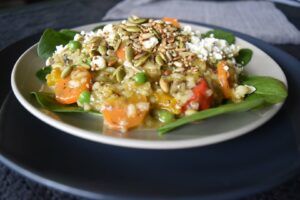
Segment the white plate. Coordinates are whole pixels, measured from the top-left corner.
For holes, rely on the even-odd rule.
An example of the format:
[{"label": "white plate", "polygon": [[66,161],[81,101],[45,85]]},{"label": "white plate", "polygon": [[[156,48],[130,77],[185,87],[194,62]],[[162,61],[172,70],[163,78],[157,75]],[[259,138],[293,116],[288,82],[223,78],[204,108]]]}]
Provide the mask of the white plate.
[{"label": "white plate", "polygon": [[[37,56],[37,43],[25,52],[21,56],[17,61],[13,69],[11,77],[11,82],[13,91],[19,102],[31,113],[44,122],[67,133],[86,139],[98,142],[114,145],[137,148],[154,149],[172,149],[202,146],[223,141],[237,137],[247,133],[263,124],[276,114],[282,105],[282,103],[257,111],[250,111],[242,113],[229,114],[213,118],[181,127],[163,136],[158,136],[156,130],[133,130],[125,134],[116,132],[102,131],[102,118],[100,117],[88,114],[74,114],[54,113],[40,108],[30,94],[30,92],[39,90],[42,84],[35,76],[36,71],[45,65],[45,61]],[[271,76],[280,80],[287,85],[287,80],[282,70],[274,60],[261,50],[253,45],[237,37],[235,42],[243,48],[249,48],[253,50],[253,56],[251,61],[245,68],[248,74]],[[88,31],[100,24],[93,24],[76,28],[76,30],[83,30]],[[206,27],[188,24],[183,25],[191,25],[194,30],[205,32],[210,29]],[[104,22],[108,24],[113,22]]]}]

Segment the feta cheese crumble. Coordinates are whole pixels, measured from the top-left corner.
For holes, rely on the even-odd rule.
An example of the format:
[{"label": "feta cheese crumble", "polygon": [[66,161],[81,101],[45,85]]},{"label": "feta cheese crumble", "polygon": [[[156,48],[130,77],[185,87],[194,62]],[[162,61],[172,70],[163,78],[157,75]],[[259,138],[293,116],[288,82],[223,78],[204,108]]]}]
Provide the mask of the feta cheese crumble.
[{"label": "feta cheese crumble", "polygon": [[106,63],[105,59],[101,56],[94,56],[92,59],[91,64],[93,68],[94,65],[95,70],[100,69],[102,69],[106,67]]},{"label": "feta cheese crumble", "polygon": [[144,48],[146,49],[150,49],[156,46],[159,42],[157,38],[155,37],[150,37],[150,38],[142,43]]},{"label": "feta cheese crumble", "polygon": [[218,39],[211,37],[204,38],[200,38],[196,36],[191,36],[191,41],[186,43],[186,48],[190,50],[191,52],[196,53],[199,58],[204,61],[208,61],[209,62],[214,63],[225,58],[233,58],[235,54],[239,51],[239,47],[233,44],[229,45],[227,41],[222,39]]},{"label": "feta cheese crumble", "polygon": [[234,88],[233,93],[234,97],[238,100],[242,100],[247,94],[250,94],[256,91],[256,88],[252,86],[246,85],[238,85],[238,86]]}]

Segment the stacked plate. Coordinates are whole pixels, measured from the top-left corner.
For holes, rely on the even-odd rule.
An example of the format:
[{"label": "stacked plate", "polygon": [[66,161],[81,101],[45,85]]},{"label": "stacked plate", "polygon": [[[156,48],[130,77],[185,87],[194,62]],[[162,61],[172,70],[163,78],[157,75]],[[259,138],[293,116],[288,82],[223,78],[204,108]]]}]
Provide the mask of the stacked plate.
[{"label": "stacked plate", "polygon": [[[2,106],[0,120],[0,157],[3,162],[28,177],[54,188],[82,196],[101,199],[118,199],[122,198],[151,199],[155,198],[160,199],[221,199],[239,197],[263,190],[280,183],[297,172],[299,165],[299,159],[297,139],[300,129],[297,119],[300,112],[297,104],[300,99],[300,82],[297,76],[300,72],[299,62],[287,54],[261,41],[246,35],[233,32],[238,36],[237,43],[254,51],[253,59],[247,69],[250,74],[267,75],[280,79],[289,86],[289,96],[283,105],[277,105],[261,111],[233,114],[219,117],[183,127],[163,137],[158,137],[155,131],[142,132],[137,130],[127,137],[120,135],[106,135],[101,133],[99,117],[84,115],[57,114],[46,112],[38,107],[29,94],[32,91],[37,91],[41,84],[35,78],[35,72],[44,62],[37,57],[35,44],[29,49],[17,60],[12,73],[12,86],[14,94],[10,93]],[[38,41],[35,36],[21,41],[3,51],[1,56],[14,56],[13,48],[23,48]],[[195,29],[205,31],[208,27],[195,23],[189,23]],[[81,30],[91,30],[96,24],[77,28]],[[11,70],[7,70],[7,76]]]}]

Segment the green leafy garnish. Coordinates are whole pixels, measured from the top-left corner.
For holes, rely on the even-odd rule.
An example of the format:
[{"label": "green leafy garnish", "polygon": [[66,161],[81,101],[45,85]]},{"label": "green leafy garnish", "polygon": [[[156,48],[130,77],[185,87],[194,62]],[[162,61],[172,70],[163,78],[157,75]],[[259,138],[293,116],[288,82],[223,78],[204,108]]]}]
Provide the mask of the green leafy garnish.
[{"label": "green leafy garnish", "polygon": [[43,34],[38,44],[37,50],[38,54],[38,56],[44,59],[46,59],[51,56],[54,52],[56,48],[56,46],[61,45],[65,45],[71,40],[75,37],[74,36],[77,32],[70,30],[64,29],[60,31],[56,31],[52,29],[46,29]]},{"label": "green leafy garnish", "polygon": [[263,98],[266,103],[271,104],[275,104],[284,101],[288,94],[287,90],[284,84],[280,81],[276,79],[271,77],[261,76],[250,76],[248,77],[247,77],[243,80],[243,84],[250,85],[256,88],[255,94]]},{"label": "green leafy garnish", "polygon": [[48,110],[55,112],[74,113],[82,113],[87,112],[91,113],[100,114],[99,112],[91,111],[86,111],[82,108],[76,105],[77,104],[66,105],[58,103],[55,98],[55,95],[51,93],[41,92],[31,92],[32,96],[33,95],[40,106]]},{"label": "green leafy garnish", "polygon": [[76,34],[80,32],[68,29],[63,29],[59,31],[60,33],[72,39],[69,40],[73,39]]},{"label": "green leafy garnish", "polygon": [[234,44],[235,42],[235,37],[232,33],[217,29],[213,30],[206,32],[208,33],[202,34],[202,37],[210,37],[212,34],[214,38],[226,40],[229,44]]},{"label": "green leafy garnish", "polygon": [[251,49],[241,49],[238,54],[235,58],[236,62],[242,66],[243,66],[247,65],[250,61],[252,57],[253,53]]},{"label": "green leafy garnish", "polygon": [[47,66],[45,67],[44,67],[36,72],[36,76],[39,80],[44,81],[46,81],[46,77],[50,72],[51,74],[52,68],[51,66]]},{"label": "green leafy garnish", "polygon": [[192,122],[205,119],[219,115],[227,113],[238,112],[248,111],[249,110],[257,107],[262,105],[264,102],[263,98],[254,98],[256,99],[251,99],[243,101],[239,103],[233,103],[222,105],[217,107],[204,110],[188,116],[179,119],[173,122],[161,127],[158,129],[158,133],[161,135],[183,125],[185,125]]},{"label": "green leafy garnish", "polygon": [[287,92],[286,88],[282,82],[276,79],[270,77],[260,76],[249,76],[251,77],[246,77],[242,84],[250,85],[255,87],[256,91],[252,94],[248,96],[245,100],[239,103],[231,103],[208,109],[198,112],[189,116],[184,117],[177,120],[173,122],[159,128],[157,132],[161,135],[170,131],[180,126],[185,125],[192,122],[205,119],[219,115],[236,112],[242,112],[250,110],[255,108],[278,103],[283,101],[287,96]]}]

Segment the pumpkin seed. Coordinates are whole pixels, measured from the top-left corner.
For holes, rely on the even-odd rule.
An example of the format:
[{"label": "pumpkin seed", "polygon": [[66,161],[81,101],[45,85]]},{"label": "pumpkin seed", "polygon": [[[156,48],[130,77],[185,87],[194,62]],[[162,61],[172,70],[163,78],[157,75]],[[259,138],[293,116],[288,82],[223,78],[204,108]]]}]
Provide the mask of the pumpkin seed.
[{"label": "pumpkin seed", "polygon": [[179,52],[179,55],[183,57],[186,57],[194,55],[194,53],[190,52]]},{"label": "pumpkin seed", "polygon": [[105,56],[107,51],[107,49],[106,45],[102,45],[102,43],[98,48],[99,53],[103,56]]},{"label": "pumpkin seed", "polygon": [[108,66],[110,67],[117,63],[118,59],[116,56],[109,56],[105,57],[105,59],[106,61]]},{"label": "pumpkin seed", "polygon": [[133,17],[129,17],[128,20],[130,22],[136,24],[142,24],[148,21],[148,19],[144,18]]},{"label": "pumpkin seed", "polygon": [[148,39],[152,37],[153,35],[153,33],[146,33],[142,34],[141,38],[142,36],[142,39]]},{"label": "pumpkin seed", "polygon": [[163,91],[163,92],[168,93],[169,91],[169,84],[164,78],[160,78],[159,83],[160,86]]},{"label": "pumpkin seed", "polygon": [[125,49],[125,57],[127,61],[131,61],[132,60],[134,55],[134,51],[132,47],[128,46],[126,46]]},{"label": "pumpkin seed", "polygon": [[179,41],[179,48],[185,48],[185,45],[183,41]]},{"label": "pumpkin seed", "polygon": [[148,59],[150,55],[148,52],[144,52],[146,53],[143,53],[143,55],[137,59],[133,61],[134,65],[136,66],[140,66],[144,64]]},{"label": "pumpkin seed", "polygon": [[141,49],[142,48],[141,45],[137,44],[139,43],[134,42],[133,45],[134,48],[137,49]]},{"label": "pumpkin seed", "polygon": [[125,70],[124,70],[123,66],[120,66],[114,71],[113,76],[118,81],[116,82],[121,82],[124,78],[126,74]]},{"label": "pumpkin seed", "polygon": [[124,24],[119,24],[118,26],[123,29],[125,30],[127,26]]},{"label": "pumpkin seed", "polygon": [[122,41],[119,34],[116,34],[113,41],[113,48],[115,51],[118,50],[119,47]]},{"label": "pumpkin seed", "polygon": [[136,60],[140,58],[146,54],[146,52],[138,54],[133,58]]},{"label": "pumpkin seed", "polygon": [[173,64],[177,67],[182,67],[183,65],[183,63],[178,61],[175,61]]},{"label": "pumpkin seed", "polygon": [[152,29],[152,33],[160,40],[161,40],[161,36],[160,33],[159,33],[154,29]]},{"label": "pumpkin seed", "polygon": [[115,51],[111,49],[108,49],[106,53],[108,56],[114,56],[115,55]]},{"label": "pumpkin seed", "polygon": [[64,68],[61,74],[61,78],[65,78],[66,77],[70,74],[72,70],[72,66],[66,66],[68,67]]},{"label": "pumpkin seed", "polygon": [[170,52],[167,51],[166,54],[166,56],[169,62],[170,61],[172,60],[172,56]]},{"label": "pumpkin seed", "polygon": [[135,26],[126,26],[124,29],[129,32],[131,33],[140,32],[141,30],[139,27]]},{"label": "pumpkin seed", "polygon": [[157,56],[156,54],[155,61],[156,63],[161,66],[165,64],[165,63],[161,56],[158,54]]},{"label": "pumpkin seed", "polygon": [[167,58],[165,56],[162,52],[159,52],[160,57],[166,62],[167,62]]},{"label": "pumpkin seed", "polygon": [[119,48],[122,40],[120,39],[119,39],[114,42],[114,46],[113,47],[116,52]]}]

